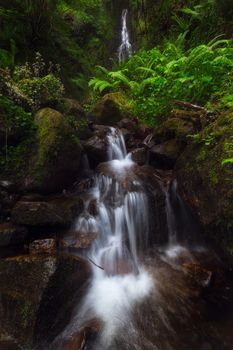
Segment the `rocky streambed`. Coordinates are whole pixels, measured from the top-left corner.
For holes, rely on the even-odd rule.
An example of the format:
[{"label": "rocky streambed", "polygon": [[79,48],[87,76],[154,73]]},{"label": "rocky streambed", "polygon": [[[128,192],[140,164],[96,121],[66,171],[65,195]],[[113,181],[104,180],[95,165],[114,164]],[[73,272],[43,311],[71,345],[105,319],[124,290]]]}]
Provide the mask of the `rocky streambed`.
[{"label": "rocky streambed", "polygon": [[[88,198],[96,174],[111,179],[119,185],[123,194],[141,192],[138,183],[142,183],[148,200],[148,214],[150,218],[148,248],[140,254],[140,260],[153,280],[153,287],[147,297],[132,309],[128,328],[122,323],[121,329],[111,344],[110,349],[214,349],[231,349],[233,345],[231,327],[233,314],[232,275],[231,258],[215,242],[231,250],[229,227],[227,234],[219,225],[226,217],[230,228],[231,221],[230,204],[231,195],[229,181],[217,182],[220,170],[222,180],[230,168],[219,169],[216,160],[220,147],[224,147],[224,136],[220,136],[222,143],[213,144],[210,153],[214,155],[209,161],[213,166],[210,173],[203,144],[190,142],[190,136],[200,133],[205,137],[207,117],[204,112],[177,110],[159,126],[153,130],[143,125],[136,118],[128,118],[130,113],[119,104],[119,100],[110,94],[105,96],[88,118],[91,122],[78,143],[69,140],[69,148],[65,139],[58,138],[64,127],[69,138],[70,132],[64,122],[65,114],[48,109],[41,110],[36,117],[41,132],[38,153],[33,150],[29,172],[15,181],[1,176],[0,188],[1,198],[0,248],[0,349],[50,349],[50,345],[54,343],[52,350],[91,349],[103,349],[98,342],[98,336],[103,328],[102,320],[95,317],[78,327],[65,338],[55,342],[77,314],[90,287],[93,276],[93,269],[102,269],[87,253],[98,238],[98,232],[92,229],[79,230],[75,224],[84,211],[92,218],[98,217],[100,208],[95,198]],[[107,164],[109,157],[108,121],[110,117],[122,134],[133,163],[123,175],[116,170],[112,171]],[[227,120],[230,126],[231,118],[224,115],[214,119],[208,128],[223,127],[221,123]],[[129,272],[127,262],[122,261],[117,268],[118,274],[123,276]],[[113,199],[105,197],[104,201],[114,208],[120,206],[115,192]],[[46,169],[46,173],[39,171],[39,177],[35,175],[35,169]],[[81,113],[80,108],[72,105],[77,114]],[[216,187],[222,196],[216,198]],[[50,131],[55,136],[49,141]],[[182,201],[181,194],[191,209]],[[48,127],[48,135],[42,131]],[[45,143],[41,135],[47,135]]]}]

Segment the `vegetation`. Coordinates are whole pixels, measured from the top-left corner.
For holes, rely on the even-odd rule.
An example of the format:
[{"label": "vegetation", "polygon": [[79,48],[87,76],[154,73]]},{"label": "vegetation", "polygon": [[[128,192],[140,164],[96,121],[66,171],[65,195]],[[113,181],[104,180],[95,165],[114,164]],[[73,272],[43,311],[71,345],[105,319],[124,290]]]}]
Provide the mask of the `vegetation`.
[{"label": "vegetation", "polygon": [[229,107],[233,107],[233,97],[232,93],[233,81],[233,46],[231,40],[213,40],[207,45],[200,45],[194,48],[187,50],[183,50],[179,36],[177,43],[167,43],[163,49],[154,48],[152,50],[139,52],[130,59],[122,66],[113,71],[108,71],[102,68],[98,78],[93,78],[89,84],[94,90],[99,92],[123,89],[128,95],[132,102],[135,114],[140,118],[151,125],[155,125],[162,116],[163,116],[173,107],[176,100],[183,100],[210,107],[216,106],[220,108]]}]

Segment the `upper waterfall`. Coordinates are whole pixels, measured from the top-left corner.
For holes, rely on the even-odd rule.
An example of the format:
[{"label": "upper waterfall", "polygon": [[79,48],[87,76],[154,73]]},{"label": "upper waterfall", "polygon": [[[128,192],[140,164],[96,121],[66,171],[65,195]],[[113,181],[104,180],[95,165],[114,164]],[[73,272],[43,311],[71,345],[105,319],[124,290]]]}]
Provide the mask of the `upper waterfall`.
[{"label": "upper waterfall", "polygon": [[127,26],[127,21],[128,11],[129,10],[125,9],[122,11],[121,20],[121,44],[118,50],[118,57],[119,63],[121,63],[127,59],[132,53],[132,46],[130,42],[128,29]]}]

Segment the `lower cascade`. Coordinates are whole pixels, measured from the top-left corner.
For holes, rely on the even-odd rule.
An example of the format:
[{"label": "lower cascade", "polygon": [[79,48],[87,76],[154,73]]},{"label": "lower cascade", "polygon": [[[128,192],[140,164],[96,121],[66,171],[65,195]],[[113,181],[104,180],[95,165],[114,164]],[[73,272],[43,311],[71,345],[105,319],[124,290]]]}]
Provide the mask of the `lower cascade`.
[{"label": "lower cascade", "polygon": [[[54,339],[35,349],[62,350],[192,350],[206,349],[206,343],[211,344],[208,349],[230,349],[230,347],[221,347],[223,333],[220,325],[211,321],[221,319],[221,312],[225,315],[226,328],[230,325],[232,319],[224,306],[227,299],[227,309],[233,302],[230,283],[227,279],[219,284],[215,280],[222,280],[223,274],[219,268],[221,264],[215,254],[205,248],[201,235],[201,229],[178,193],[176,180],[172,179],[170,173],[152,172],[146,180],[139,175],[141,167],[133,161],[131,153],[127,154],[125,143],[121,131],[109,126],[106,137],[108,161],[99,164],[88,180],[87,190],[82,191],[84,210],[77,218],[70,234],[65,239],[72,254],[82,255],[90,264],[92,271],[92,276],[80,299],[77,299],[65,327],[61,328]],[[92,238],[89,248],[76,250],[79,236]],[[162,195],[164,203],[164,215],[162,223],[158,216],[156,203]],[[157,189],[151,197],[147,182],[153,183],[153,177],[156,178]],[[161,222],[155,228],[154,221]],[[224,304],[220,312],[219,303]],[[161,234],[167,236],[158,239]],[[89,171],[89,163],[85,160]],[[232,341],[229,337],[227,344]],[[221,295],[221,299],[215,295]],[[64,303],[70,303],[67,299]]]},{"label": "lower cascade", "polygon": [[[74,230],[84,234],[95,234],[97,238],[85,255],[93,265],[93,278],[88,292],[82,305],[63,334],[62,338],[68,337],[81,327],[94,319],[98,319],[101,325],[101,335],[97,341],[96,349],[111,349],[115,337],[126,327],[130,327],[131,313],[135,304],[146,298],[154,287],[154,283],[150,275],[145,269],[141,261],[141,254],[147,245],[149,224],[147,196],[141,182],[135,178],[132,182],[130,190],[126,188],[125,180],[129,171],[135,164],[127,154],[123,137],[118,129],[110,128],[107,136],[108,144],[108,161],[104,165],[110,175],[104,175],[101,171],[94,175],[92,187],[86,192],[85,210],[77,219]],[[95,203],[98,213],[94,218],[89,211],[90,203]]]}]

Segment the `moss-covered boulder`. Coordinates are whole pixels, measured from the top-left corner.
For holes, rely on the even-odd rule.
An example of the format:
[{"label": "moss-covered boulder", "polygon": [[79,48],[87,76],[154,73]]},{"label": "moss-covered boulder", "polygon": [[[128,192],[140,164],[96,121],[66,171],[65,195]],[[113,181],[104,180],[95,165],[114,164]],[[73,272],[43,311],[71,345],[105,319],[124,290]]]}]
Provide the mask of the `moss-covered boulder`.
[{"label": "moss-covered boulder", "polygon": [[154,129],[153,137],[154,141],[158,144],[166,141],[175,138],[182,141],[186,141],[187,140],[187,136],[193,133],[194,133],[194,127],[192,121],[185,120],[182,118],[174,117],[170,117]]},{"label": "moss-covered boulder", "polygon": [[67,226],[71,225],[74,220],[83,210],[83,202],[81,198],[76,196],[68,197],[62,197],[55,198],[42,198],[39,200],[32,201],[26,197],[17,202],[12,211],[12,221],[19,225],[34,226],[40,226],[47,225],[52,226],[56,225]]},{"label": "moss-covered boulder", "polygon": [[95,124],[111,125],[110,126],[114,125],[122,119],[127,118],[131,116],[131,108],[128,101],[125,96],[121,93],[117,92],[118,93],[110,93],[105,95],[96,105],[92,111],[88,114],[88,119]]},{"label": "moss-covered boulder", "polygon": [[233,253],[233,167],[233,163],[229,162],[223,163],[224,159],[232,159],[233,143],[233,111],[229,111],[218,116],[214,122],[208,124],[200,133],[196,134],[192,137],[192,141],[178,160],[176,166],[176,171],[180,190],[183,196],[192,207],[199,217],[204,226],[209,237],[214,238],[217,244],[221,244],[227,249]]},{"label": "moss-covered boulder", "polygon": [[30,171],[24,182],[24,186],[26,190],[33,190],[35,189],[46,193],[58,191],[72,184],[79,172],[79,168],[81,149],[79,142],[74,131],[62,114],[59,112],[50,108],[45,108],[40,110],[39,110],[35,116],[35,121],[37,128],[37,140],[34,154],[30,160]]},{"label": "moss-covered boulder", "polygon": [[[66,317],[66,322],[70,315],[65,307],[67,298],[76,297],[76,303],[79,297],[77,293],[90,276],[90,268],[88,263],[80,258],[70,256],[56,255],[44,255],[39,255],[21,256],[3,259],[0,260],[0,276],[1,280],[0,289],[0,334],[6,334],[10,337],[14,338],[24,348],[33,349],[36,335],[43,330],[56,332],[57,329],[61,330],[64,325],[62,318],[59,317],[60,313]],[[45,332],[42,339],[45,339]],[[57,328],[53,326],[57,323]],[[62,313],[66,310],[67,314]]]}]

